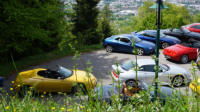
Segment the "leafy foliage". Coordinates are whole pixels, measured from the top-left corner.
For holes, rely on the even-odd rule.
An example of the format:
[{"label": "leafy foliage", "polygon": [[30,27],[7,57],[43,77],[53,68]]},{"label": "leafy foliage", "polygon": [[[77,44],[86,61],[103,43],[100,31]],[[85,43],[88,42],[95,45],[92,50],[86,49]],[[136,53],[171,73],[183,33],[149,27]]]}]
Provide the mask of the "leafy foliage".
[{"label": "leafy foliage", "polygon": [[112,28],[110,24],[111,20],[112,12],[109,8],[109,4],[106,4],[103,9],[102,11],[102,15],[100,16],[102,16],[101,25],[102,30],[103,38],[104,39],[108,37],[112,36],[113,32],[112,33]]},{"label": "leafy foliage", "polygon": [[0,1],[0,52],[0,56],[3,57],[2,59],[10,58],[10,54],[14,54],[14,58],[18,58],[22,56],[32,55],[38,53],[39,53],[53,49],[57,48],[57,44],[60,40],[65,32],[64,16],[65,14],[63,8],[64,10],[63,3],[59,1],[61,0],[45,0],[47,1],[39,0],[8,0],[4,1]]},{"label": "leafy foliage", "polygon": [[73,33],[76,37],[76,41],[77,40],[79,44],[88,44],[86,45],[96,44],[100,42],[101,38],[100,30],[99,32],[97,29],[98,25],[98,21],[97,19],[99,11],[97,8],[97,4],[99,3],[99,0],[76,0],[76,3],[74,7],[75,15],[72,20],[74,24]]},{"label": "leafy foliage", "polygon": [[[169,8],[167,9],[162,9],[161,14],[161,27],[162,29],[171,28],[179,28],[183,25],[189,24],[192,20],[191,16],[189,12],[186,8],[182,6],[178,6],[174,4],[166,3],[164,4]],[[136,16],[136,21],[134,18],[133,22],[136,23],[134,26],[132,26],[134,30],[138,31],[148,29],[155,29],[157,28],[156,23],[156,13],[154,9],[150,9],[149,7],[153,5],[153,2],[144,2],[144,4],[143,6],[139,8],[138,12],[138,16]]]}]

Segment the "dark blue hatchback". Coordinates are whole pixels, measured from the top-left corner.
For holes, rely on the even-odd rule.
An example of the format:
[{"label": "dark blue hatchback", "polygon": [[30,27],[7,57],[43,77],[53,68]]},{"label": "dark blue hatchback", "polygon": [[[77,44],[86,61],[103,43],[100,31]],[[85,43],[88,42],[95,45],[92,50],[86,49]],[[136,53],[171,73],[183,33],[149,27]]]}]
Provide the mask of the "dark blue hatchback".
[{"label": "dark blue hatchback", "polygon": [[[178,38],[170,36],[163,34],[162,30],[160,33],[160,47],[164,49],[165,48],[172,45],[181,43],[181,42]],[[145,31],[141,31],[135,34],[140,38],[140,39],[145,40],[156,43],[156,39],[157,31],[155,30],[143,30]]]},{"label": "dark blue hatchback", "polygon": [[116,35],[109,37],[105,39],[103,45],[107,52],[117,51],[121,52],[125,52],[132,53],[133,51],[132,41],[134,41],[134,47],[136,47],[138,51],[138,55],[146,55],[144,54],[148,55],[154,53],[155,49],[155,45],[154,43],[142,40],[135,35],[129,34],[122,34],[120,35]]}]

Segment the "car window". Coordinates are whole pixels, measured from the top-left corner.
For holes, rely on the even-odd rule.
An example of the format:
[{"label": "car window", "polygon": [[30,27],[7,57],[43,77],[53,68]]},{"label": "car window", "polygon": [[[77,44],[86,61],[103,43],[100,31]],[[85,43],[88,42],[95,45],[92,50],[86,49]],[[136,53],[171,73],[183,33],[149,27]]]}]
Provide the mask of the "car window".
[{"label": "car window", "polygon": [[183,33],[183,31],[179,29],[172,29],[173,32],[179,33]]},{"label": "car window", "polygon": [[144,65],[140,67],[139,71],[154,72],[155,71],[154,68],[155,65]]},{"label": "car window", "polygon": [[200,29],[200,25],[195,25],[190,28]]},{"label": "car window", "polygon": [[119,40],[121,38],[117,37],[119,38],[115,38],[115,40]]},{"label": "car window", "polygon": [[141,39],[134,35],[132,39],[135,41],[133,42],[137,42],[135,43],[142,41]]},{"label": "car window", "polygon": [[121,42],[130,43],[130,40],[126,38],[120,38],[120,40]]},{"label": "car window", "polygon": [[65,76],[65,78],[69,77],[74,73],[72,71],[68,69],[61,66],[60,65],[57,72],[64,76]]},{"label": "car window", "polygon": [[122,65],[121,67],[126,70],[129,71],[127,70],[131,70],[130,69],[135,67],[135,62],[133,61],[129,61],[123,64]]},{"label": "car window", "polygon": [[154,36],[150,34],[146,34],[146,33],[142,35],[149,37],[154,38]]},{"label": "car window", "polygon": [[168,71],[169,70],[169,66],[166,64],[161,64],[160,67],[160,69],[165,69],[163,70]]}]

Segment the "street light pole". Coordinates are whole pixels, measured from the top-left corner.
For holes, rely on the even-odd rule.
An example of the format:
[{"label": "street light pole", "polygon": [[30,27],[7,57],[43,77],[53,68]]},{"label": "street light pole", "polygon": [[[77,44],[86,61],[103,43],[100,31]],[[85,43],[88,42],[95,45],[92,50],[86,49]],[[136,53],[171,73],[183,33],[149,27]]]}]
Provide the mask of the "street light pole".
[{"label": "street light pole", "polygon": [[157,30],[156,45],[156,60],[155,61],[156,65],[156,69],[155,72],[156,70],[155,75],[155,91],[154,89],[155,96],[155,100],[157,100],[158,88],[158,79],[159,65],[159,48],[160,44],[159,46],[160,40],[160,12],[161,8],[160,10],[161,0],[157,0],[158,5],[158,9],[157,14],[158,15],[157,18]]}]

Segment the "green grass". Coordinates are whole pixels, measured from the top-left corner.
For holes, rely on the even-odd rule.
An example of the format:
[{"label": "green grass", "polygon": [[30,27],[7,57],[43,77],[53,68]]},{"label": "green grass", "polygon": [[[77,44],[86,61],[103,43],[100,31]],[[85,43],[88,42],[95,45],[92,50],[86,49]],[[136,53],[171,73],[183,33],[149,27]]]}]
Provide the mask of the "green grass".
[{"label": "green grass", "polygon": [[[125,112],[134,112],[132,111],[139,112],[198,112],[199,110],[199,103],[200,99],[199,98],[195,98],[194,95],[190,96],[186,96],[182,95],[179,97],[181,98],[175,97],[172,99],[166,101],[165,105],[164,105],[158,100],[154,102],[150,101],[149,97],[146,93],[142,92],[139,93],[140,98],[132,97],[132,102],[123,102],[122,98],[121,100],[118,95],[113,95],[111,99],[113,101],[111,105],[105,102],[102,102],[98,100],[95,102],[92,100],[88,100],[86,96],[79,94],[76,96],[71,97],[71,96],[64,93],[60,93],[56,95],[59,95],[55,97],[53,95],[49,94],[42,94],[35,96],[31,95],[31,93],[27,93],[22,99],[22,97],[18,97],[18,95],[11,91],[11,92],[8,97],[5,92],[4,96],[0,94],[0,109],[1,111],[10,112],[72,112]],[[94,93],[87,96],[90,98],[98,95]],[[59,96],[61,100],[58,100],[58,96]]]},{"label": "green grass", "polygon": [[[15,73],[20,70],[22,70],[32,65],[36,65],[46,62],[56,59],[66,56],[72,56],[74,54],[72,50],[68,50],[62,51],[58,50],[54,50],[54,51],[46,53],[44,53],[36,55],[23,58],[19,60],[15,61],[15,64],[17,68],[17,71],[16,71],[12,62],[6,63],[0,63],[0,76],[8,77],[10,74]],[[101,49],[104,47],[100,44],[96,45],[84,46],[79,47],[78,51],[79,50],[81,52],[88,52],[100,49]]]}]

